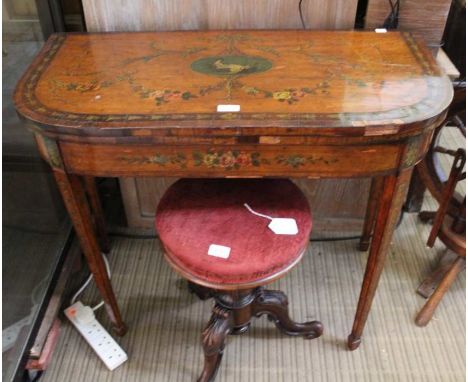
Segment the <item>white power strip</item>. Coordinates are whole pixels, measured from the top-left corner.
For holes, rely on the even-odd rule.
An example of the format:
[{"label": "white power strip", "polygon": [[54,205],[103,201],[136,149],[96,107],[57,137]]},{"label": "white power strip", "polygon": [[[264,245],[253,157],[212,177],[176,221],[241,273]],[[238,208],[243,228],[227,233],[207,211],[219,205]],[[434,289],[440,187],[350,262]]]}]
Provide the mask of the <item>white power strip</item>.
[{"label": "white power strip", "polygon": [[88,343],[100,358],[111,371],[118,367],[128,359],[127,355],[119,345],[109,334],[96,319],[93,310],[88,306],[83,305],[80,301],[78,301],[64,311],[66,316],[83,336]]}]

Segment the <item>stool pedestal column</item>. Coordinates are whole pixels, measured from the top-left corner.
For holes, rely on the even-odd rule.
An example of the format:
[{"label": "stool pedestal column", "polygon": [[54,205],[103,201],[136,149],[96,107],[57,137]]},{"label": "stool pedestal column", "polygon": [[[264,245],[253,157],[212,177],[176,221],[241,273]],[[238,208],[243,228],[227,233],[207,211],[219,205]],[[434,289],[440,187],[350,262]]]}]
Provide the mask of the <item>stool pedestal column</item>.
[{"label": "stool pedestal column", "polygon": [[204,369],[197,382],[204,382],[213,381],[220,363],[224,350],[227,334],[242,334],[249,328],[252,317],[259,317],[266,313],[270,321],[274,322],[277,328],[287,335],[302,336],[306,339],[318,338],[323,333],[323,325],[318,321],[299,323],[291,320],[288,311],[288,303],[287,296],[281,291],[266,290],[261,287],[256,288],[230,291],[218,291],[212,290],[211,294],[216,301],[211,318],[202,335],[202,340],[205,357]]}]

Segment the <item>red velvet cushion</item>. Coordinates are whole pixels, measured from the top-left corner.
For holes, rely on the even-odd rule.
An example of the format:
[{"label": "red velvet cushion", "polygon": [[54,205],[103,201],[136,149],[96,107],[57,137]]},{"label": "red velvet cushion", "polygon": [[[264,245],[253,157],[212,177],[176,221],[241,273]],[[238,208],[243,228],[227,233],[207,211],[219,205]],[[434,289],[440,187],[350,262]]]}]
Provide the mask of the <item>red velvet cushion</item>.
[{"label": "red velvet cushion", "polygon": [[[189,275],[201,283],[213,287],[219,284],[219,290],[228,285],[251,284],[279,273],[298,261],[308,243],[312,224],[309,206],[305,197],[295,184],[286,179],[181,179],[171,186],[160,201],[156,215],[156,228],[169,260],[185,275]],[[299,233],[295,235],[277,235],[268,228],[270,220],[253,215],[244,207],[244,203],[248,204],[257,212],[275,217],[294,218],[297,222]],[[230,257],[226,259],[211,256],[206,253],[211,243],[231,247]]]}]

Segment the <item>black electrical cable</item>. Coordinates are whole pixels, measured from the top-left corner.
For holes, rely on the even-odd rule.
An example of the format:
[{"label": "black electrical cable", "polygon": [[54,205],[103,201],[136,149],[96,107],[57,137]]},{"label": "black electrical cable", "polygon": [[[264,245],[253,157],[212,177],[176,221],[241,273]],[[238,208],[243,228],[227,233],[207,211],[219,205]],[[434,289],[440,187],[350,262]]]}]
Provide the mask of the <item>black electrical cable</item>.
[{"label": "black electrical cable", "polygon": [[112,237],[119,237],[131,239],[157,239],[158,237],[157,235],[151,234],[132,234],[117,232],[108,232],[108,235]]},{"label": "black electrical cable", "polygon": [[339,241],[354,240],[361,239],[361,238],[360,234],[359,236],[355,236],[339,237],[324,238],[316,239],[311,239],[308,241],[313,242],[330,242]]},{"label": "black electrical cable", "polygon": [[302,8],[302,4],[303,0],[299,0],[298,7],[300,18],[303,29],[307,29],[306,28],[303,15]]},{"label": "black electrical cable", "polygon": [[398,27],[399,20],[400,4],[400,0],[396,0],[395,2],[392,0],[388,0],[391,10],[390,14],[388,15],[383,24],[382,27],[388,29],[397,29]]}]

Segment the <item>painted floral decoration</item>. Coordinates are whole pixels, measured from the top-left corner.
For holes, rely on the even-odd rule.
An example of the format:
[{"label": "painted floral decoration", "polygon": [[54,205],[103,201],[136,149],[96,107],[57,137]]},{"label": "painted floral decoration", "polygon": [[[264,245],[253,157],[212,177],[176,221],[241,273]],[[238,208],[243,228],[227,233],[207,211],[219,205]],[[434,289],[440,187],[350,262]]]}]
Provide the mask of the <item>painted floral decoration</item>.
[{"label": "painted floral decoration", "polygon": [[177,153],[173,155],[166,155],[157,153],[156,155],[150,156],[123,157],[119,158],[130,164],[156,164],[160,166],[164,166],[167,164],[179,165],[181,168],[185,168],[187,164],[187,159],[184,153]]},{"label": "painted floral decoration", "polygon": [[306,158],[302,156],[296,155],[291,155],[287,156],[277,156],[276,159],[278,164],[281,164],[291,166],[295,168],[302,166],[306,163]]},{"label": "painted floral decoration", "polygon": [[87,82],[78,83],[74,82],[66,82],[59,80],[55,79],[51,81],[51,85],[59,88],[63,88],[69,91],[77,91],[83,93],[87,92],[100,90],[101,88],[105,88],[113,85],[113,81],[107,80],[103,81],[91,80]]},{"label": "painted floral decoration", "polygon": [[[262,165],[271,165],[273,160],[278,164],[294,168],[298,168],[310,164],[322,163],[329,164],[337,162],[337,158],[326,158],[315,156],[304,156],[300,154],[278,155],[271,159],[262,157],[259,152],[248,152],[236,150],[230,150],[226,151],[218,150],[209,150],[205,152],[197,151],[192,152],[193,165],[196,167],[205,166],[209,168],[218,168],[226,170],[236,170],[250,166],[258,167]],[[126,156],[118,158],[129,164],[154,164],[163,167],[167,165],[174,165],[183,168],[187,168],[191,162],[185,153],[179,152],[168,154],[156,153],[150,156]]]},{"label": "painted floral decoration", "polygon": [[139,85],[133,85],[132,90],[140,95],[141,98],[148,98],[153,99],[158,106],[162,104],[177,100],[188,100],[192,98],[198,97],[192,93],[188,91],[183,92],[179,90],[161,89],[163,90],[148,89],[143,86]]},{"label": "painted floral decoration", "polygon": [[300,155],[296,155],[288,155],[287,156],[281,155],[276,156],[276,162],[279,164],[289,166],[296,168],[303,166],[307,164],[323,163],[328,164],[337,162],[337,159],[334,158],[326,159],[322,157],[317,157],[311,156],[307,157]]},{"label": "painted floral decoration", "polygon": [[205,153],[199,152],[193,152],[194,162],[195,166],[199,166],[204,165],[210,168],[222,168],[227,170],[234,169],[238,169],[241,167],[256,166],[260,166],[260,153],[255,152],[251,153],[248,153],[236,150],[223,152],[224,151],[211,151],[211,150]]},{"label": "painted floral decoration", "polygon": [[329,90],[330,84],[326,81],[324,81],[319,83],[312,87],[290,88],[272,92],[267,90],[261,89],[254,87],[247,86],[243,86],[242,89],[247,94],[256,96],[257,95],[261,95],[266,98],[272,98],[277,101],[281,102],[285,102],[291,104],[298,102],[302,98],[307,95],[316,94],[329,94]]},{"label": "painted floral decoration", "polygon": [[[293,88],[273,92],[271,95],[274,99],[280,102],[287,102],[288,104],[292,104],[299,101],[303,97],[308,94],[314,94],[318,93],[327,94],[329,93],[328,89],[329,85],[327,82],[317,84],[314,88],[304,87],[299,89]],[[266,96],[270,96],[267,93]]]},{"label": "painted floral decoration", "polygon": [[82,93],[86,92],[97,91],[102,88],[111,86],[120,81],[128,81],[133,92],[137,93],[141,98],[148,99],[153,99],[156,105],[158,106],[171,101],[182,100],[188,100],[192,98],[196,98],[197,96],[189,91],[185,91],[166,89],[152,89],[144,87],[143,85],[137,84],[130,74],[124,74],[126,75],[117,76],[115,80],[108,80],[102,81],[92,80],[84,83],[66,82],[58,80],[53,80],[52,85],[59,88],[64,88],[70,91],[77,91]]}]

